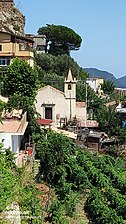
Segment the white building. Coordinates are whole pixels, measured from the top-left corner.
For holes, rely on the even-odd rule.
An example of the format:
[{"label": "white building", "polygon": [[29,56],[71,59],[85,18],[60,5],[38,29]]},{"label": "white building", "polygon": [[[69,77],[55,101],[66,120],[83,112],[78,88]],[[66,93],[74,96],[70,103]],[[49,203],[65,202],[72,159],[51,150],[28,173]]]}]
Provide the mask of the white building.
[{"label": "white building", "polygon": [[17,153],[18,155],[21,144],[21,141],[23,138],[28,122],[26,120],[26,112],[21,119],[15,118],[7,118],[3,120],[2,119],[2,123],[0,123],[0,142],[2,142],[5,149],[10,148],[16,155]]},{"label": "white building", "polygon": [[125,96],[126,94],[126,88],[115,88],[115,92],[121,96]]},{"label": "white building", "polygon": [[72,121],[75,117],[79,120],[85,120],[86,118],[86,110],[85,103],[83,102],[76,102],[76,82],[77,82],[75,78],[73,79],[72,75],[71,70],[69,70],[67,79],[66,77],[64,83],[64,92],[61,91],[48,85],[38,90],[38,93],[36,97],[36,108],[37,112],[41,115],[41,118],[48,119],[52,119],[53,121],[53,125],[55,126],[59,126],[61,122],[65,123],[69,121]]},{"label": "white building", "polygon": [[36,51],[38,53],[45,53],[47,49],[46,36],[44,35],[34,35],[33,39],[34,41],[33,47]]},{"label": "white building", "polygon": [[32,39],[33,41],[33,50],[34,48],[37,54],[42,53],[46,53],[47,51],[47,45],[46,36],[44,35],[38,35],[30,34],[26,34],[26,37],[28,37]]},{"label": "white building", "polygon": [[86,81],[91,88],[97,93],[100,95],[102,95],[101,85],[104,83],[104,79],[103,78],[99,78],[92,77],[88,78],[87,77]]},{"label": "white building", "polygon": [[[6,148],[10,148],[16,155],[17,153],[18,155],[21,144],[21,141],[23,137],[28,124],[27,120],[26,119],[26,113],[22,114],[22,110],[14,110],[10,113],[6,111],[3,111],[2,116],[2,123],[0,123],[0,142],[4,143],[3,144],[3,148],[8,149]],[[8,98],[2,97],[0,94],[0,100],[4,102],[7,102],[8,100]]]}]

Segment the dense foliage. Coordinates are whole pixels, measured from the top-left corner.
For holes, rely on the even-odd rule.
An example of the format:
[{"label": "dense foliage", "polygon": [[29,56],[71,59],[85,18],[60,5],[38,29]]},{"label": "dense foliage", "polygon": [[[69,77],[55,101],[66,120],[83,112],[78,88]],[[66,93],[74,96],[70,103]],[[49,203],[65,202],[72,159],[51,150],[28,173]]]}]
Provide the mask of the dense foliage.
[{"label": "dense foliage", "polygon": [[2,120],[2,113],[5,107],[5,103],[4,102],[0,100],[0,123]]},{"label": "dense foliage", "polygon": [[104,80],[104,83],[102,84],[102,88],[105,94],[111,94],[114,90],[115,86],[113,81],[109,80]]},{"label": "dense foliage", "polygon": [[58,55],[57,57],[46,53],[47,54],[36,54],[35,57],[35,61],[36,65],[40,67],[41,68],[40,72],[43,73],[48,73],[52,72],[57,74],[59,76],[67,76],[68,72],[68,69],[71,68],[73,76],[77,78],[83,77],[87,77],[88,76],[86,72],[84,72],[74,60],[74,59],[69,56],[65,54],[66,55]]},{"label": "dense foliage", "polygon": [[34,92],[36,89],[36,85],[37,77],[35,74],[35,72],[29,64],[28,66],[28,63],[20,59],[16,58],[17,59],[14,59],[12,64],[8,66],[4,80],[3,87],[5,94],[8,96],[15,94],[21,94],[19,95],[24,96],[33,97],[34,96]]},{"label": "dense foliage", "polygon": [[[27,112],[27,119],[29,123],[29,127],[28,131],[30,131],[29,135],[30,133],[37,128],[37,125],[35,121],[35,116],[37,113],[34,105],[36,93],[38,86],[38,72],[37,70],[32,68],[28,63],[20,59],[16,58],[17,59],[14,59],[12,64],[8,66],[4,74],[4,76],[2,80],[3,84],[3,94],[9,98],[8,102],[6,105],[6,109],[10,111],[14,109],[21,109],[24,111],[22,112]],[[3,104],[0,103],[0,107],[2,111],[3,108]]]},{"label": "dense foliage", "polygon": [[[22,213],[22,220],[25,220],[25,224],[29,223],[33,216],[34,218],[31,223],[40,223],[41,217],[41,209],[38,198],[38,193],[35,187],[35,185],[32,177],[24,168],[22,169],[18,169],[15,164],[14,157],[13,153],[8,149],[3,149],[3,145],[1,143],[0,146],[0,212],[6,211],[7,207],[7,206],[11,206],[12,203],[16,203],[18,204],[20,208],[20,212]],[[29,216],[26,219],[25,216]],[[27,215],[25,214],[28,213]]]},{"label": "dense foliage", "polygon": [[[49,215],[48,219],[50,222],[57,223],[59,219],[61,221],[58,223],[68,223],[65,217],[74,215],[76,210],[77,197],[77,193],[86,194],[87,190],[90,192],[86,203],[86,210],[89,214],[89,218],[95,223],[105,224],[118,223],[126,223],[126,219],[125,215],[126,209],[125,197],[126,187],[126,175],[124,163],[121,159],[117,158],[117,159],[107,155],[100,155],[92,154],[86,151],[84,151],[73,143],[73,142],[66,137],[62,135],[49,131],[47,134],[47,138],[45,138],[43,132],[36,138],[39,140],[36,146],[37,151],[41,164],[40,174],[38,177],[39,181],[41,181],[41,175],[50,185],[54,187],[57,195],[57,199],[53,202],[51,207],[49,211]],[[43,136],[42,138],[39,136]]]},{"label": "dense foliage", "polygon": [[46,35],[46,40],[49,47],[48,53],[53,54],[51,55],[56,55],[69,54],[71,50],[77,50],[80,48],[82,40],[80,36],[71,29],[67,27],[60,25],[51,25],[47,24],[47,26],[39,28],[38,32],[39,34]]},{"label": "dense foliage", "polygon": [[97,111],[97,120],[98,120],[101,131],[103,131],[103,130],[110,135],[115,135],[116,133],[116,131],[119,126],[119,120],[117,112],[111,107],[107,107],[103,106]]},{"label": "dense foliage", "polygon": [[[63,55],[53,56],[49,54],[36,54],[35,57],[36,66],[38,73],[38,78],[39,84],[40,86],[49,84],[56,88],[60,89],[62,92],[64,89],[64,80],[66,76],[67,78],[69,68],[71,68],[73,77],[76,77],[77,80],[81,80],[77,83],[77,100],[83,100],[85,99],[85,95],[84,84],[87,76],[88,76],[86,72],[84,72],[82,68],[80,68],[76,62],[75,63],[74,59],[67,55]],[[80,82],[83,84],[80,87]],[[82,91],[84,93],[81,95]]]},{"label": "dense foliage", "polygon": [[[36,72],[26,63],[18,59],[17,59],[8,67],[3,83],[4,83],[3,90],[9,98],[8,108],[22,108],[23,110],[28,112],[29,129],[33,139],[36,144],[36,157],[40,159],[41,165],[38,177],[38,181],[46,181],[49,185],[55,189],[56,195],[49,208],[47,220],[51,223],[56,223],[69,224],[68,217],[73,217],[75,214],[77,204],[78,194],[85,194],[88,198],[85,207],[91,221],[97,224],[114,224],[118,223],[122,224],[126,223],[126,205],[125,201],[126,185],[126,173],[123,161],[118,158],[112,158],[111,156],[107,156],[92,154],[83,150],[66,137],[50,131],[46,133],[41,129],[40,129],[35,120],[34,102],[36,91],[36,87],[42,86],[48,84],[52,85],[57,88],[63,90],[63,81],[68,72],[68,68],[71,67],[73,75],[80,80],[77,85],[77,100],[84,101],[85,99],[85,79],[87,75],[77,64],[72,58],[65,54],[56,56],[49,54],[41,54],[35,56],[36,64]],[[24,170],[17,169],[13,162],[13,156],[7,149],[6,153],[0,152],[0,165],[2,185],[1,191],[0,206],[1,212],[5,209],[7,205],[14,201],[15,201],[19,204],[22,211],[29,210],[31,216],[38,216],[41,214],[38,200],[36,196],[37,192],[34,186],[33,178],[30,178]],[[108,108],[108,109],[103,105],[104,101],[97,97],[93,91],[88,86],[88,107],[94,110],[94,115],[99,121],[101,130],[108,132],[110,134],[118,135],[118,132],[124,141],[125,139],[125,133],[120,131],[122,130],[117,127],[118,121],[117,115],[112,109]],[[29,220],[33,223],[42,223],[39,219],[35,220]],[[89,191],[88,195],[85,193]],[[26,223],[30,221],[27,219]]]}]

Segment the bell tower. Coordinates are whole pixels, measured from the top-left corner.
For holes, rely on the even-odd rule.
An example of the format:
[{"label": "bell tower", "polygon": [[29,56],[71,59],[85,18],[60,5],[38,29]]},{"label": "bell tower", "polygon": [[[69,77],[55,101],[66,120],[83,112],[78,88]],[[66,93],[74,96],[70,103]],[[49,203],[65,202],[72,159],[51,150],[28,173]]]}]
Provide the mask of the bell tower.
[{"label": "bell tower", "polygon": [[70,68],[68,74],[67,78],[65,78],[64,85],[64,91],[66,98],[67,99],[71,99],[69,98],[73,99],[76,99],[76,81],[77,83],[76,78],[73,79],[72,73]]},{"label": "bell tower", "polygon": [[68,74],[67,78],[65,78],[64,85],[64,90],[66,101],[68,117],[69,121],[73,121],[71,120],[75,117],[76,109],[76,81],[77,83],[76,78],[73,79],[72,73],[70,68]]}]

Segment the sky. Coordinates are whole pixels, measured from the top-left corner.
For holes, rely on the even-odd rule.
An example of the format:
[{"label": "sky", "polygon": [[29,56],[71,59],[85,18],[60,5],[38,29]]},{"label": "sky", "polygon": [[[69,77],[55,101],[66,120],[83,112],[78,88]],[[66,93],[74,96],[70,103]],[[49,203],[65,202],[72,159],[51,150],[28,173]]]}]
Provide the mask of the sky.
[{"label": "sky", "polygon": [[86,68],[96,68],[103,71],[107,71],[115,75],[116,79],[125,75],[126,75],[126,0],[43,0],[15,0],[15,4],[19,9],[25,16],[26,18],[25,33],[37,34],[37,30],[41,27],[47,24],[51,24],[60,25],[66,26],[72,29],[81,36],[82,42],[80,50],[71,52],[71,56],[81,67]]}]

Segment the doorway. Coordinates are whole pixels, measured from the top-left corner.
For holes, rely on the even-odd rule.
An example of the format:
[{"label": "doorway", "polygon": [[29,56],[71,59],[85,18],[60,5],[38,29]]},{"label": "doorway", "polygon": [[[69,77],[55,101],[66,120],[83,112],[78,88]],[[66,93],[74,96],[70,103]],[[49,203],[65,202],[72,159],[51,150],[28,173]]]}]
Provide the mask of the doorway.
[{"label": "doorway", "polygon": [[45,119],[52,119],[52,107],[45,107]]}]

